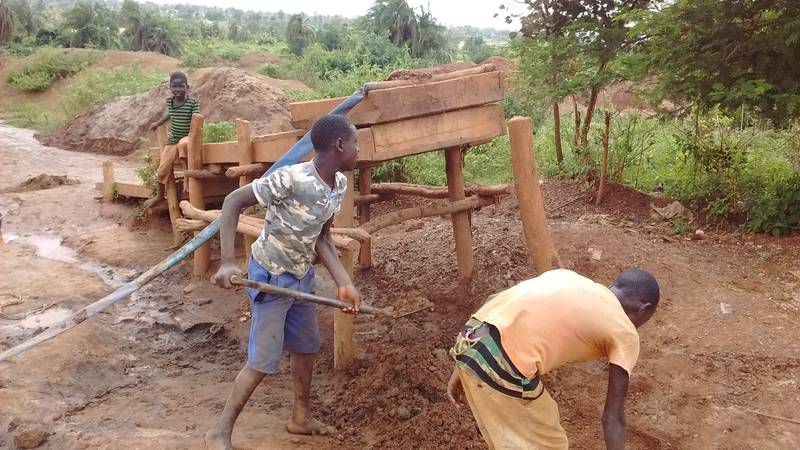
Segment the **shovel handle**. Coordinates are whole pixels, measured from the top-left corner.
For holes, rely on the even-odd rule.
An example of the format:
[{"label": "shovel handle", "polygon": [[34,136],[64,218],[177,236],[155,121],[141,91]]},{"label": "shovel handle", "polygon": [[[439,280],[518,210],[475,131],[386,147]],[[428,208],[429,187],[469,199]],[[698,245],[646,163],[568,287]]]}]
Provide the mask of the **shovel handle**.
[{"label": "shovel handle", "polygon": [[[276,286],[265,283],[254,281],[234,275],[230,279],[231,284],[242,286],[258,290],[262,292],[280,295],[308,301],[317,304],[343,309],[352,307],[352,304],[338,300]],[[382,309],[364,305],[359,307],[359,313],[363,313],[375,315],[393,316],[393,314]]]}]

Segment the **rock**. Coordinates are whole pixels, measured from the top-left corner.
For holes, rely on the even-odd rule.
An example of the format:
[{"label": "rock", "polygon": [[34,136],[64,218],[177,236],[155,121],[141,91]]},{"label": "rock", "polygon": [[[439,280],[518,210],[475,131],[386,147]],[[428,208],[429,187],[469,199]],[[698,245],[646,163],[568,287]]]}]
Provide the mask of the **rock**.
[{"label": "rock", "polygon": [[651,209],[658,214],[653,218],[659,218],[663,220],[669,220],[677,217],[681,217],[689,221],[693,220],[693,213],[682,205],[680,202],[676,201],[662,208],[651,205]]},{"label": "rock", "polygon": [[32,449],[40,446],[48,439],[48,432],[38,427],[32,426],[28,426],[24,427],[21,427],[14,437],[14,443],[18,448],[25,449]]},{"label": "rock", "polygon": [[190,283],[183,288],[183,292],[184,294],[188,294],[195,290],[196,286],[192,283]]},{"label": "rock", "polygon": [[602,251],[601,249],[597,249],[590,247],[588,250],[591,259],[595,261],[600,261],[602,257]]},{"label": "rock", "polygon": [[194,302],[195,304],[200,306],[212,303],[212,299],[208,298],[197,298],[199,299],[195,299]]},{"label": "rock", "polygon": [[400,406],[395,410],[395,414],[399,419],[404,420],[411,418],[411,413],[409,409],[404,406]]},{"label": "rock", "polygon": [[700,229],[697,229],[694,234],[691,235],[691,239],[694,240],[704,240],[706,236],[705,235],[704,231]]}]

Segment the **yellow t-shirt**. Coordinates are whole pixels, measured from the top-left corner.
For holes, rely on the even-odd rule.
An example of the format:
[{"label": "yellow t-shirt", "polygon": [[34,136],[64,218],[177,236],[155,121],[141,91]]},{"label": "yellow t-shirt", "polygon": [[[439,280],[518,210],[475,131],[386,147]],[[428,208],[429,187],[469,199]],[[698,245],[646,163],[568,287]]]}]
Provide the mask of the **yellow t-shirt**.
[{"label": "yellow t-shirt", "polygon": [[510,359],[526,378],[539,374],[544,374],[569,362],[608,358],[609,362],[622,367],[630,374],[637,360],[639,352],[639,338],[636,328],[627,316],[615,295],[606,287],[569,270],[553,270],[521,283],[499,294],[476,312],[472,317],[495,326],[499,331],[502,346]]}]

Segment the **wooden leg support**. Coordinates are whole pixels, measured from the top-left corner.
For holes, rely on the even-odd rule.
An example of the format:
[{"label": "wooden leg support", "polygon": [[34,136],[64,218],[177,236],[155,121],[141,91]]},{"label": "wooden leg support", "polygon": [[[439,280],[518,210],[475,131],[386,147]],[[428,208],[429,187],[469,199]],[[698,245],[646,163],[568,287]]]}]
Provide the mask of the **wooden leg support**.
[{"label": "wooden leg support", "polygon": [[[474,259],[472,245],[472,237],[469,210],[450,214],[454,232],[459,278],[459,284],[469,283],[474,267]],[[462,151],[461,147],[445,149],[445,159],[449,201],[456,201],[465,199]]]},{"label": "wooden leg support", "polygon": [[[187,157],[188,168],[198,170],[202,169],[202,132],[204,121],[203,115],[198,114],[194,114],[191,121]],[[203,189],[202,179],[189,176],[188,180],[189,200],[192,206],[199,209],[205,209],[205,201]],[[204,276],[208,270],[210,261],[210,245],[207,243],[198,248],[194,254],[194,268],[193,273],[197,276]]]},{"label": "wooden leg support", "polygon": [[102,162],[103,178],[103,201],[109,202],[113,200],[114,182],[114,176],[113,161],[108,160]]},{"label": "wooden leg support", "polygon": [[542,273],[555,268],[561,267],[560,259],[551,241],[539,181],[534,153],[531,119],[526,117],[515,117],[508,121],[508,129],[511,145],[511,161],[520,213],[529,254],[537,272]]},{"label": "wooden leg support", "polygon": [[[367,195],[371,193],[372,177],[371,172],[371,168],[367,167],[359,170],[359,194],[363,195]],[[368,239],[361,243],[361,247],[359,253],[359,268],[364,269],[372,267],[371,246],[371,240]],[[370,203],[365,203],[358,206],[358,220],[360,226],[370,221]]]},{"label": "wooden leg support", "polygon": [[[334,312],[334,370],[344,370],[350,367],[354,360],[353,337],[353,316],[338,310]],[[347,172],[348,186],[341,204],[341,208],[334,220],[334,226],[349,228],[354,224],[354,178],[352,172]],[[354,253],[346,249],[340,249],[340,260],[351,278],[353,277]]]}]

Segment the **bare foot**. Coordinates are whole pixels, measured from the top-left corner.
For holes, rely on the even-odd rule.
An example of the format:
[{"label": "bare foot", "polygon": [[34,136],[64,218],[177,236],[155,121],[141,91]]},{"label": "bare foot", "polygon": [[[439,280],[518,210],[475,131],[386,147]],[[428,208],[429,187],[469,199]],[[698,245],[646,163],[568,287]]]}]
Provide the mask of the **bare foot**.
[{"label": "bare foot", "polygon": [[222,432],[215,428],[208,431],[205,436],[204,440],[207,449],[212,450],[233,450],[231,442],[230,435],[226,435]]},{"label": "bare foot", "polygon": [[332,427],[328,426],[321,422],[313,418],[307,418],[304,422],[299,423],[292,419],[289,420],[286,426],[287,431],[292,434],[309,435],[321,435],[326,436],[334,434],[336,430]]}]

